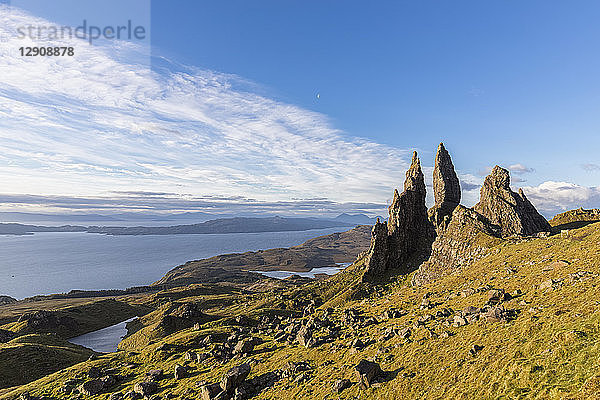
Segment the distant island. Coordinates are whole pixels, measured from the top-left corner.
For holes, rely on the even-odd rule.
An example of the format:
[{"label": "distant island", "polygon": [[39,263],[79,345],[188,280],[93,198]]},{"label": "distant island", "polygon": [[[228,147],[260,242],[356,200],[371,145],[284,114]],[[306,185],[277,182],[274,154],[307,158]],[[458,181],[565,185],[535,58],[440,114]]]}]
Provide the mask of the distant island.
[{"label": "distant island", "polygon": [[162,235],[185,234],[213,234],[248,233],[298,231],[355,226],[361,224],[374,224],[374,219],[362,214],[353,215],[342,214],[332,219],[316,218],[303,218],[269,217],[257,218],[245,217],[223,218],[211,220],[202,223],[181,225],[151,227],[143,226],[126,227],[122,226],[84,226],[74,225],[48,226],[30,225],[15,223],[0,223],[0,235],[25,235],[44,232],[80,232],[113,235]]}]

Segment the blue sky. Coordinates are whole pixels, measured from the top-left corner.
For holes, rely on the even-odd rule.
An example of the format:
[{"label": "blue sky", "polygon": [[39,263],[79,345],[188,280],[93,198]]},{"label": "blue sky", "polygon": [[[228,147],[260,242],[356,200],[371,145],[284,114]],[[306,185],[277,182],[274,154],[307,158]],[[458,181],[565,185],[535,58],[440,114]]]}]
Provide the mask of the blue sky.
[{"label": "blue sky", "polygon": [[[521,186],[546,216],[572,207],[600,207],[600,142],[598,131],[600,124],[600,6],[597,2],[519,1],[356,2],[350,1],[152,1],[151,10],[152,73],[124,56],[121,44],[103,44],[84,49],[75,60],[54,60],[53,74],[44,76],[50,85],[66,85],[64,91],[36,89],[34,76],[47,70],[40,60],[25,65],[18,59],[0,65],[10,72],[0,96],[8,107],[16,101],[24,116],[44,102],[47,111],[30,124],[27,136],[23,118],[13,114],[3,116],[4,141],[0,141],[6,160],[3,209],[68,209],[59,199],[114,197],[115,192],[164,192],[177,211],[191,210],[177,201],[229,197],[229,204],[269,212],[328,213],[343,211],[382,213],[394,187],[400,187],[411,149],[418,150],[428,176],[438,142],[446,142],[465,187],[465,204],[477,202],[479,185],[489,168],[497,163],[511,169],[514,187]],[[58,7],[31,0],[12,3],[26,7],[22,18],[40,18],[58,23],[76,23],[83,11],[66,6]],[[144,21],[151,16],[146,1],[117,11],[107,6],[98,13],[93,4],[84,13],[104,22],[125,15]],[[76,139],[67,131],[92,127],[89,115],[112,116],[94,127],[98,135]],[[114,63],[115,68],[89,68],[93,59]],[[24,195],[50,199],[33,207]],[[68,120],[55,111],[71,109]],[[73,81],[74,71],[84,71],[79,81]],[[103,101],[89,96],[98,89]],[[106,97],[116,98],[116,104],[106,104]],[[4,21],[17,21],[15,13]],[[192,209],[206,211],[205,204]]]},{"label": "blue sky", "polygon": [[[600,4],[590,1],[573,3],[545,1],[461,1],[441,2],[395,1],[385,2],[261,1],[257,2],[234,1],[229,2],[153,3],[153,43],[190,63],[215,70],[240,75],[266,86],[284,100],[328,115],[345,132],[402,148],[415,147],[431,153],[441,139],[448,141],[458,164],[469,169],[483,168],[495,162],[537,164],[537,181],[555,177],[566,169],[584,184],[593,185],[599,177],[582,173],[579,164],[597,160],[600,87],[600,49],[599,32]],[[569,144],[571,164],[556,163],[554,158],[564,154],[564,145],[573,135],[581,141]],[[314,97],[316,92],[322,93],[319,102]]]}]

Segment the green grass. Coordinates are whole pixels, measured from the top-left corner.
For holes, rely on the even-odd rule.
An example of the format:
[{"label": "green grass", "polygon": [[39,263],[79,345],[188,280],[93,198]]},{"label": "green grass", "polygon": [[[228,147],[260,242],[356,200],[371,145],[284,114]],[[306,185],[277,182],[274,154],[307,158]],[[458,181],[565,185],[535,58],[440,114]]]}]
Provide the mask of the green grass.
[{"label": "green grass", "polygon": [[30,335],[22,336],[4,344],[0,344],[0,387],[4,388],[19,385],[39,378],[77,363],[87,360],[93,352],[83,347],[74,345],[52,334]]}]

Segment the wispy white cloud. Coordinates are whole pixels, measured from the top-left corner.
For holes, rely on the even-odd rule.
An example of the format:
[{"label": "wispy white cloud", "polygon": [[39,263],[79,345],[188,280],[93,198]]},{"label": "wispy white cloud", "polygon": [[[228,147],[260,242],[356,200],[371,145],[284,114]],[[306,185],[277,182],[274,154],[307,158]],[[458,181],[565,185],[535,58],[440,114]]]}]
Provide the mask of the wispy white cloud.
[{"label": "wispy white cloud", "polygon": [[484,166],[477,171],[477,175],[481,177],[484,177],[490,174],[493,168],[492,166]]},{"label": "wispy white cloud", "polygon": [[483,182],[482,178],[473,174],[459,173],[459,178],[462,194],[461,203],[467,206],[472,206],[479,201],[479,194],[481,186]]},{"label": "wispy white cloud", "polygon": [[[513,173],[513,181],[519,182],[524,180],[518,180],[523,179],[515,176],[516,175],[521,175],[535,172],[535,169],[528,167],[521,163],[517,163],[507,166],[509,167],[504,167]],[[484,177],[490,174],[493,170],[493,166],[486,166],[480,169],[477,173],[480,176]]]},{"label": "wispy white cloud", "polygon": [[36,43],[15,39],[16,26],[49,23],[26,14],[14,11],[0,14],[0,36],[10,38],[1,44],[4,55],[0,59],[0,145],[4,167],[0,168],[1,192],[60,195],[97,196],[116,190],[185,192],[195,195],[238,195],[269,201],[322,196],[334,202],[385,202],[391,195],[391,188],[401,186],[409,152],[361,139],[350,137],[335,128],[324,115],[257,94],[249,83],[235,76],[162,62],[162,68],[151,71],[133,62],[139,49],[128,43],[116,43],[109,47],[95,47],[76,39],[66,39],[63,45],[74,45],[76,57],[22,57],[9,50]]},{"label": "wispy white cloud", "polygon": [[515,163],[517,164],[513,164],[508,167],[509,171],[510,171],[516,174],[521,174],[530,173],[534,172],[534,169],[526,166],[520,163]]}]

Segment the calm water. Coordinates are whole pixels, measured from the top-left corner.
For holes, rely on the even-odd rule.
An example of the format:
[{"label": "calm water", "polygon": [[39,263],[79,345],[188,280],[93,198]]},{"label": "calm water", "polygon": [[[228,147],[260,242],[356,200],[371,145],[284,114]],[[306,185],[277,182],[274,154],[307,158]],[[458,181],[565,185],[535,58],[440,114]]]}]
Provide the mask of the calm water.
[{"label": "calm water", "polygon": [[307,272],[301,272],[279,271],[252,271],[272,278],[283,279],[289,278],[290,276],[297,275],[303,277],[314,278],[316,274],[320,274],[333,275],[340,271],[344,269],[347,265],[337,267],[324,267],[314,268]]},{"label": "calm water", "polygon": [[125,236],[112,236],[82,233],[42,233],[24,236],[0,236],[0,294],[20,298],[36,295],[67,292],[73,289],[93,290],[114,288],[118,289],[149,284],[159,279],[170,269],[187,261],[210,257],[215,255],[297,245],[313,237],[341,231],[348,228],[329,228],[329,229],[289,232],[189,235]]},{"label": "calm water", "polygon": [[126,323],[132,321],[138,317],[135,317],[130,319],[106,328],[105,328],[89,333],[70,339],[69,342],[86,347],[98,352],[107,353],[117,351],[118,344],[127,333]]}]

